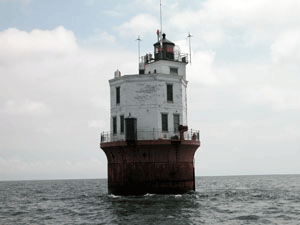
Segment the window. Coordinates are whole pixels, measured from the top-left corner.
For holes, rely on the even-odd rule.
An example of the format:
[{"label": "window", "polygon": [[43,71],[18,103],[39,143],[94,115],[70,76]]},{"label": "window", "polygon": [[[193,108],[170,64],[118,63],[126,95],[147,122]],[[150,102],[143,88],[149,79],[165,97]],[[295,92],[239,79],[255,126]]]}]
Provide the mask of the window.
[{"label": "window", "polygon": [[116,104],[120,104],[120,87],[116,87]]},{"label": "window", "polygon": [[170,74],[178,74],[178,68],[170,67]]},{"label": "window", "polygon": [[174,133],[177,133],[178,131],[178,127],[180,124],[180,115],[179,114],[175,114],[173,115],[174,129]]},{"label": "window", "polygon": [[167,84],[167,101],[169,102],[173,102],[173,85],[169,84]]},{"label": "window", "polygon": [[162,131],[168,132],[168,114],[161,114],[162,116]]},{"label": "window", "polygon": [[124,115],[121,115],[120,118],[120,133],[124,133]]},{"label": "window", "polygon": [[117,132],[117,117],[113,117],[113,134],[116,134]]}]

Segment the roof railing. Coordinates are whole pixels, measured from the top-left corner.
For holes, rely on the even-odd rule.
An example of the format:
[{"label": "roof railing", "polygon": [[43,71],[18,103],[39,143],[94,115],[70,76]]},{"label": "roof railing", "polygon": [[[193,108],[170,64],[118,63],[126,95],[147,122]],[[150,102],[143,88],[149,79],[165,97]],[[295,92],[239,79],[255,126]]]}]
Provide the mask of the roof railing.
[{"label": "roof railing", "polygon": [[150,54],[146,54],[146,55],[141,57],[141,61],[140,62],[145,64],[149,64],[154,62],[158,60],[166,60],[178,62],[188,63],[188,55],[187,53],[179,54],[174,54],[173,58],[171,59],[164,57],[163,57],[159,54],[157,54],[156,58],[153,58],[153,56],[150,52]]},{"label": "roof railing", "polygon": [[[177,141],[175,140],[180,140],[180,133],[178,132],[165,131],[157,130],[152,130],[138,129],[137,131],[136,140],[172,140]],[[120,133],[106,132],[102,132],[100,135],[100,142],[102,143],[109,142],[124,141],[126,140],[125,133]],[[191,140],[200,141],[200,131],[191,129],[185,132],[184,133],[184,140]]]}]

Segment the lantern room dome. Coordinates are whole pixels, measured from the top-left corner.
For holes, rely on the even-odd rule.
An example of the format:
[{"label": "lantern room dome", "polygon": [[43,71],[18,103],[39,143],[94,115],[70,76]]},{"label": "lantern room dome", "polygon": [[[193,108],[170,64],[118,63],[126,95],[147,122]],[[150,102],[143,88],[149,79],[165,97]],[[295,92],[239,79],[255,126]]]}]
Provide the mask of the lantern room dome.
[{"label": "lantern room dome", "polygon": [[[167,44],[175,46],[175,44],[169,40],[167,39],[166,38],[166,34],[165,33],[161,36],[163,36],[162,40],[162,44]],[[157,42],[152,45],[156,46],[160,46],[160,41]]]}]

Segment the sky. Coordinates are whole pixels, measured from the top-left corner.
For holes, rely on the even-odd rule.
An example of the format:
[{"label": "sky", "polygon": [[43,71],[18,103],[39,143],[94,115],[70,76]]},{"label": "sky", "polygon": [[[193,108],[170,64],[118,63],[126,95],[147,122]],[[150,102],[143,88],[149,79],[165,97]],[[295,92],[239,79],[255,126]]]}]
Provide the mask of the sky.
[{"label": "sky", "polygon": [[[0,0],[0,180],[70,179],[107,178],[107,159],[99,145],[100,132],[109,131],[110,107],[108,79],[112,79],[117,68],[124,74],[136,74],[138,70],[138,47],[136,39],[141,36],[141,55],[153,52],[153,45],[157,40],[156,31],[160,26],[159,0],[115,0],[109,1],[97,0],[50,1],[46,0]],[[254,175],[267,174],[300,174],[300,168],[300,23],[300,0],[295,0],[162,0],[163,32],[167,33],[167,38],[180,47],[182,53],[189,53],[187,34],[191,33],[191,63],[187,65],[188,95],[188,128],[200,130],[201,147],[197,151],[195,157],[196,176]]]}]

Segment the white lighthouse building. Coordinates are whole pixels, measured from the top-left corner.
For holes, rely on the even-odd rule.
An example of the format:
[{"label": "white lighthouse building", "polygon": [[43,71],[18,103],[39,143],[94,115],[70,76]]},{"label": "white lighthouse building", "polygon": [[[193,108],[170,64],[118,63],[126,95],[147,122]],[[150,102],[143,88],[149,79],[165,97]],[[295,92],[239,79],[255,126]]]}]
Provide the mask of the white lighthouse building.
[{"label": "white lighthouse building", "polygon": [[200,145],[198,130],[188,130],[187,123],[187,97],[186,93],[187,83],[186,76],[187,54],[180,54],[176,49],[176,45],[167,39],[164,33],[154,45],[154,54],[148,54],[142,57],[139,67],[139,74],[133,75],[121,75],[120,71],[116,71],[113,79],[109,80],[111,103],[111,131],[102,133],[100,146],[107,156],[108,164],[108,189],[110,193],[117,194],[176,193],[180,193],[195,190],[194,153]]},{"label": "white lighthouse building", "polygon": [[160,42],[154,43],[154,58],[149,54],[143,57],[140,66],[140,74],[136,75],[129,75],[121,76],[120,72],[116,71],[114,79],[109,80],[111,97],[111,129],[114,141],[121,140],[125,140],[125,118],[136,118],[137,139],[168,139],[172,137],[179,136],[178,125],[187,125],[187,102],[186,89],[187,85],[186,76],[187,55],[178,55],[174,59],[174,48],[175,44],[166,39],[164,34],[162,42],[165,51],[161,52]]}]

